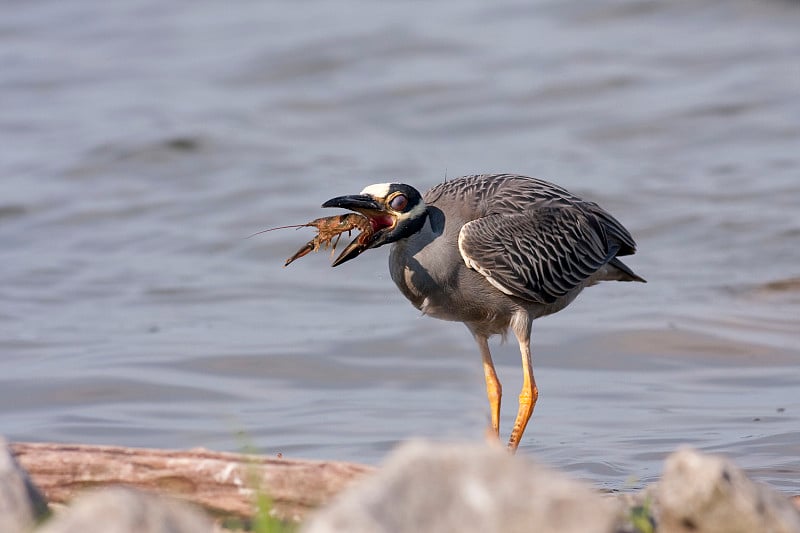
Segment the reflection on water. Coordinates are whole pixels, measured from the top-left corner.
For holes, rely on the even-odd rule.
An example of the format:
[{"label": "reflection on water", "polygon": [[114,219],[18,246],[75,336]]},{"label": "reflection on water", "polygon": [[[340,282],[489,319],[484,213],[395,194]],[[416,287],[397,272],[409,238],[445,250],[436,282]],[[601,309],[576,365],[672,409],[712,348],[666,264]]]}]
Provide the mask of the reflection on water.
[{"label": "reflection on water", "polygon": [[[423,318],[399,295],[388,276],[384,249],[332,270],[322,253],[281,268],[284,260],[314,234],[307,228],[243,238],[263,228],[315,219],[325,198],[359,191],[368,183],[400,178],[423,189],[449,176],[485,171],[518,172],[549,178],[607,207],[633,232],[641,250],[627,263],[649,280],[648,285],[608,284],[589,289],[568,310],[534,324],[534,360],[541,397],[521,450],[611,489],[632,488],[657,477],[662,456],[682,443],[731,455],[757,477],[788,491],[800,492],[798,453],[800,201],[800,78],[798,71],[800,5],[792,2],[551,2],[412,6],[398,4],[244,3],[231,10],[207,1],[188,8],[141,0],[120,6],[84,0],[67,4],[50,1],[20,4],[0,21],[2,111],[0,122],[2,193],[0,200],[0,431],[12,439],[78,441],[140,446],[238,448],[240,431],[267,453],[376,462],[399,441],[412,436],[479,439],[488,416],[477,349],[463,326]],[[509,431],[520,376],[517,348],[511,343],[494,348],[507,395],[502,428]]]}]

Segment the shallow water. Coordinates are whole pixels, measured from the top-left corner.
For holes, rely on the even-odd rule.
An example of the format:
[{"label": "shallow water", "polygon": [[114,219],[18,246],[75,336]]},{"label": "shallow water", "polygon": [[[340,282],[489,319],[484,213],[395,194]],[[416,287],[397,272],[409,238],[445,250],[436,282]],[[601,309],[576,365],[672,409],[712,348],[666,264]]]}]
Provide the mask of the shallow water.
[{"label": "shallow water", "polygon": [[[321,217],[320,202],[392,178],[426,188],[449,176],[488,171],[511,171],[548,178],[608,208],[632,231],[641,248],[628,262],[649,284],[607,284],[587,290],[570,308],[534,324],[534,361],[541,397],[521,450],[609,489],[632,489],[657,477],[663,456],[683,443],[734,457],[756,477],[788,492],[800,492],[800,33],[800,4],[791,1],[599,2],[523,2],[439,4],[285,2],[193,3],[191,7],[133,0],[122,6],[91,0],[63,3],[52,1],[16,4],[0,21],[0,177],[0,433],[14,440],[71,441],[140,446],[239,449],[247,443],[288,456],[379,462],[395,444],[410,437],[481,439],[488,418],[478,351],[463,326],[422,317],[398,294],[388,276],[384,248],[332,270],[324,253],[282,267],[283,261],[314,233],[309,230],[275,232],[244,240],[254,230]],[[510,430],[520,376],[517,348],[497,343],[492,346],[506,390],[502,429]]]}]

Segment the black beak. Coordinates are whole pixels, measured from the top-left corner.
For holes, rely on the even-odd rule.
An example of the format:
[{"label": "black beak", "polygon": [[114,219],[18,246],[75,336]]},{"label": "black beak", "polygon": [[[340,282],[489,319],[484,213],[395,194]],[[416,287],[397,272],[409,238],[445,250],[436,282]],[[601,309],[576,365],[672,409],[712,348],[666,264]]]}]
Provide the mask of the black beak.
[{"label": "black beak", "polygon": [[323,208],[333,207],[342,208],[362,213],[369,212],[379,212],[383,211],[382,207],[373,197],[366,195],[350,195],[346,196],[342,196],[331,199],[322,204]]},{"label": "black beak", "polygon": [[350,242],[340,255],[332,262],[331,266],[335,267],[351,259],[353,259],[370,247],[359,243],[359,237],[357,236],[354,240]]},{"label": "black beak", "polygon": [[[346,209],[360,213],[366,216],[377,216],[385,213],[383,206],[376,200],[372,197],[368,195],[347,195],[333,198],[322,204],[323,208],[333,207]],[[367,239],[366,243],[360,243],[359,235],[352,241],[332,263],[333,268],[356,257],[366,250],[374,246],[381,235],[382,231],[378,230]]]}]

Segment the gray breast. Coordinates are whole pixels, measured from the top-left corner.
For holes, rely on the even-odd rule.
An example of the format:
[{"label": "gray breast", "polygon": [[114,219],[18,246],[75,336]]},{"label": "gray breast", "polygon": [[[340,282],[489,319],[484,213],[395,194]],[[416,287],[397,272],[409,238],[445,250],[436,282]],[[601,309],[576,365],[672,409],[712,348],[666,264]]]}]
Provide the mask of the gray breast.
[{"label": "gray breast", "polygon": [[428,220],[421,231],[392,245],[389,261],[390,272],[393,280],[403,294],[423,313],[440,319],[467,322],[494,322],[499,315],[504,316],[497,328],[498,332],[506,329],[508,321],[505,315],[510,314],[516,306],[507,297],[491,286],[481,274],[467,267],[458,249],[458,236],[463,225],[474,217],[479,211],[464,209],[464,204],[455,201],[453,196],[439,196],[428,204]]}]

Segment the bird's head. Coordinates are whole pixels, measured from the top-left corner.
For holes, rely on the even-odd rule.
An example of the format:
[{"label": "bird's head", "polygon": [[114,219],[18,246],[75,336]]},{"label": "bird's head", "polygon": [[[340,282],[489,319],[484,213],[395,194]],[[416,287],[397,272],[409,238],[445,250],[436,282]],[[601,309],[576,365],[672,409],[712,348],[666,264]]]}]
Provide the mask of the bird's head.
[{"label": "bird's head", "polygon": [[359,239],[354,240],[333,263],[333,267],[356,257],[368,248],[375,248],[411,236],[422,228],[428,215],[426,206],[420,193],[414,188],[408,185],[399,183],[382,183],[368,186],[362,190],[360,194],[336,197],[322,204],[322,208],[333,207],[348,209],[359,213],[367,217],[371,223],[373,232],[364,244],[358,243]]}]

